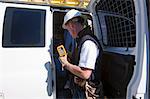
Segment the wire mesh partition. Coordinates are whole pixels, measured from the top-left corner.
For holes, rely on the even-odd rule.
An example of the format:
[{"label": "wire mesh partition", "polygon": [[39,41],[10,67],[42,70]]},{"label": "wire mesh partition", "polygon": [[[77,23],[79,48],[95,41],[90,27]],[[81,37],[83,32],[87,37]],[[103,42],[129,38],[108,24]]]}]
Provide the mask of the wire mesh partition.
[{"label": "wire mesh partition", "polygon": [[130,21],[124,20],[126,19],[110,16],[105,16],[106,23],[107,27],[107,31],[108,45],[110,46],[114,46],[125,47],[123,46],[134,47],[135,45],[135,27]]},{"label": "wire mesh partition", "polygon": [[[96,8],[97,12],[100,13],[99,15],[99,18],[103,18],[101,16],[105,17],[104,18],[103,23],[105,19],[106,31],[104,32],[107,32],[107,37],[102,37],[106,39],[107,39],[107,44],[104,45],[115,47],[135,47],[136,41],[135,17],[134,4],[132,0],[101,0]],[[101,23],[102,23],[101,19],[100,22]],[[103,29],[102,27],[101,29]],[[103,30],[102,31],[103,33]]]}]

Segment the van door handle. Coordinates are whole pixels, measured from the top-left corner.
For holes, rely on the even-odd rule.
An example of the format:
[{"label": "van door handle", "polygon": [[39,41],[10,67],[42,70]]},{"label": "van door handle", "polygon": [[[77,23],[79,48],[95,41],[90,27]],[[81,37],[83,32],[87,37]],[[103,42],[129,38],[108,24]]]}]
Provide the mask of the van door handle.
[{"label": "van door handle", "polygon": [[132,99],[141,99],[141,97],[139,98],[134,97],[136,96],[132,96]]},{"label": "van door handle", "polygon": [[51,96],[53,91],[54,84],[53,71],[52,64],[50,62],[46,62],[45,65],[44,65],[47,71],[47,80],[46,78],[47,86],[47,92],[49,96]]}]

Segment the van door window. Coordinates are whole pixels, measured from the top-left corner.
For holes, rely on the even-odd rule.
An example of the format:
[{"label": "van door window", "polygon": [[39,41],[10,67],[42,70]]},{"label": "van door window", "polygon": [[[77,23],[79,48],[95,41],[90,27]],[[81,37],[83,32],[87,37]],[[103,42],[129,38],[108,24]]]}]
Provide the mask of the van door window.
[{"label": "van door window", "polygon": [[17,8],[11,7],[10,7],[6,8],[4,23],[3,32],[3,41],[2,46],[5,47],[44,47],[45,45],[45,37],[44,39],[45,31],[45,16],[46,12],[45,10],[33,9]]},{"label": "van door window", "polygon": [[99,20],[101,24],[101,27],[103,39],[103,43],[105,46],[114,47],[135,47],[136,41],[135,17],[135,12],[134,5],[132,0],[118,0],[114,2],[113,0],[108,0],[110,1],[100,1],[96,8],[98,15]]}]

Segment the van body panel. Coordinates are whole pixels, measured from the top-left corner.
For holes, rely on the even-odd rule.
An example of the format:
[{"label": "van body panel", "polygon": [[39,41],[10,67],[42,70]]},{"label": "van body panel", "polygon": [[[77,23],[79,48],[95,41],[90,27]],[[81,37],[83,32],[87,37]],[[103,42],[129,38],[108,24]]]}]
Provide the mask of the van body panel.
[{"label": "van body panel", "polygon": [[[52,35],[52,23],[51,25],[52,19],[52,15],[50,11],[50,7],[48,6],[28,5],[24,4],[6,3],[1,3],[0,6],[0,18],[4,19],[5,15],[6,8],[10,7],[20,9],[25,9],[36,10],[36,9],[45,11],[45,23],[44,32],[45,30],[44,37],[44,46],[42,47],[36,47],[32,46],[28,47],[24,46],[25,47],[2,47],[2,36],[0,38],[0,64],[1,71],[0,74],[0,91],[6,99],[26,99],[30,98],[35,99],[54,99],[53,94],[52,96],[48,96],[46,87],[47,87],[46,79],[47,75],[47,71],[44,66],[46,62],[51,62],[50,54],[49,54],[48,50],[51,43]],[[0,22],[0,35],[3,35],[4,27],[3,28],[4,22],[3,24],[4,20],[1,21],[3,22]],[[29,25],[32,23],[28,23]]]},{"label": "van body panel", "polygon": [[146,91],[146,87],[148,86],[146,86],[148,82],[147,77],[148,79],[147,75],[148,77],[147,73],[148,75],[147,67],[148,69],[148,63],[147,65],[148,61],[147,58],[148,60],[148,54],[147,47],[148,49],[146,40],[146,36],[145,34],[144,48],[143,62],[142,65],[142,73],[140,83],[138,87],[136,97],[139,98],[141,97],[143,99],[145,97],[147,96],[145,96],[147,92]]}]

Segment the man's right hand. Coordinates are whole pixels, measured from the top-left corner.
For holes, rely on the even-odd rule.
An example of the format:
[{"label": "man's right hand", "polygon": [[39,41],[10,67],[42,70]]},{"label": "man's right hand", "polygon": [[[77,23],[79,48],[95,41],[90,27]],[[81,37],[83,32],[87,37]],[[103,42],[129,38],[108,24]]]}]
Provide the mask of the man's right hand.
[{"label": "man's right hand", "polygon": [[74,83],[80,86],[80,87],[84,87],[84,86],[86,82],[86,80],[85,79],[81,79],[81,78],[75,76],[74,79]]}]

